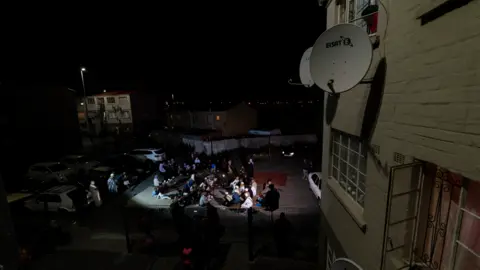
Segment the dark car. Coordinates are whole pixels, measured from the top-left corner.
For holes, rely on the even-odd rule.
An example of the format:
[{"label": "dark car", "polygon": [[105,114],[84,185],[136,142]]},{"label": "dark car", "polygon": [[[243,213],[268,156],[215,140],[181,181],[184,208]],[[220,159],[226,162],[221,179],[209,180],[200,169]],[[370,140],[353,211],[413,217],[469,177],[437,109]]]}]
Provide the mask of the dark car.
[{"label": "dark car", "polygon": [[283,157],[287,157],[289,158],[294,157],[296,153],[295,152],[296,148],[293,146],[283,146],[281,149],[282,153],[281,151]]}]

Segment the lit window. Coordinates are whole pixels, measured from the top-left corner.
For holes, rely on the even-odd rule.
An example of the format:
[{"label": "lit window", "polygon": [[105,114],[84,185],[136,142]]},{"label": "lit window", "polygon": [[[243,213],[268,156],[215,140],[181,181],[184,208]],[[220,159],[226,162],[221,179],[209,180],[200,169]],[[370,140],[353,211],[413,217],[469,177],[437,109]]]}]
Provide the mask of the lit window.
[{"label": "lit window", "polygon": [[362,144],[358,138],[341,132],[332,130],[331,162],[330,176],[336,180],[355,201],[363,207],[365,194],[366,162],[367,154],[366,147]]},{"label": "lit window", "polygon": [[216,117],[217,122],[218,121],[220,120],[220,116],[218,114]]}]

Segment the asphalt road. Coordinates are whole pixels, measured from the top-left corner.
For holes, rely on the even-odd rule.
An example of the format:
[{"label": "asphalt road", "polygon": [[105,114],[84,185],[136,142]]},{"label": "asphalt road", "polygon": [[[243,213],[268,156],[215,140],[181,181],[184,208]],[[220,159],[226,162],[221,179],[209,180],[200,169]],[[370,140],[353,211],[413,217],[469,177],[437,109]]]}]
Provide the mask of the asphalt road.
[{"label": "asphalt road", "polygon": [[[148,177],[135,188],[128,191],[123,195],[106,201],[102,207],[94,209],[81,217],[76,217],[74,223],[63,222],[65,229],[71,232],[72,240],[70,245],[59,248],[58,252],[44,259],[40,264],[46,265],[45,261],[61,255],[62,259],[70,258],[69,262],[74,262],[78,254],[78,259],[102,257],[105,265],[97,269],[109,269],[107,263],[116,265],[116,269],[126,269],[117,262],[129,263],[138,260],[130,256],[124,257],[127,250],[126,239],[126,223],[128,228],[130,238],[134,246],[134,254],[145,236],[138,230],[138,223],[139,215],[146,210],[138,209],[128,212],[126,220],[121,207],[127,200],[153,183],[152,177]],[[319,221],[319,208],[317,202],[308,187],[308,182],[302,179],[301,160],[284,159],[277,156],[271,160],[256,161],[256,171],[271,171],[284,172],[288,174],[287,186],[280,188],[280,209],[274,213],[274,220],[283,211],[294,227],[295,251],[292,255],[295,259],[299,259],[316,262]],[[172,269],[178,261],[178,252],[170,248],[178,238],[169,210],[165,209],[157,211],[154,234],[160,247],[155,258],[143,256],[143,261],[158,265],[162,265],[161,269]],[[234,213],[229,210],[219,210],[220,222],[226,227],[226,232],[221,242],[229,246],[233,245],[244,246],[247,242],[247,215]],[[272,224],[270,215],[263,213],[255,213],[254,218],[254,248],[258,256],[276,256],[271,229]],[[225,264],[238,263],[238,257],[247,260],[247,254],[230,247],[230,254],[225,254]],[[84,265],[85,269],[96,269],[91,265]],[[62,269],[61,264],[57,263],[58,267],[49,269]],[[235,256],[231,254],[236,252],[242,253]],[[137,269],[143,269],[139,264]]]}]

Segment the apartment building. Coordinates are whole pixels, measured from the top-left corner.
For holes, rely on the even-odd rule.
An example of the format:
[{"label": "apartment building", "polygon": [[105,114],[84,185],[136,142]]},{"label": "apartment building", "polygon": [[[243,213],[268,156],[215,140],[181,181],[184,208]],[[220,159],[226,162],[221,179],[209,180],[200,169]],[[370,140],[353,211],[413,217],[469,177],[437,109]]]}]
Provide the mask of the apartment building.
[{"label": "apartment building", "polygon": [[[152,124],[159,119],[159,107],[156,98],[146,94],[129,91],[112,91],[86,97],[86,105],[88,112],[88,116],[91,126],[92,133],[98,134],[103,131],[112,132],[149,132]],[[82,98],[78,104],[78,116],[82,130],[86,130],[87,126],[85,120],[85,112],[84,101]]]},{"label": "apartment building", "polygon": [[[480,124],[480,63],[480,1],[423,0],[383,1],[359,0],[327,0],[320,3],[327,8],[327,29],[339,23],[354,23],[364,28],[370,35],[375,46],[373,62],[365,79],[372,80],[372,84],[360,84],[350,91],[341,94],[337,99],[325,93],[325,111],[323,144],[322,187],[322,211],[321,240],[324,244],[320,255],[322,269],[330,269],[335,258],[348,257],[367,270],[384,269],[480,269]],[[365,16],[365,9],[379,12],[371,19]]]},{"label": "apartment building", "polygon": [[170,123],[172,126],[190,129],[215,130],[220,131],[223,136],[233,136],[247,134],[249,130],[257,127],[257,111],[246,104],[247,103],[241,102],[236,104],[232,103],[227,103],[206,108],[201,108],[173,112],[169,113]]}]

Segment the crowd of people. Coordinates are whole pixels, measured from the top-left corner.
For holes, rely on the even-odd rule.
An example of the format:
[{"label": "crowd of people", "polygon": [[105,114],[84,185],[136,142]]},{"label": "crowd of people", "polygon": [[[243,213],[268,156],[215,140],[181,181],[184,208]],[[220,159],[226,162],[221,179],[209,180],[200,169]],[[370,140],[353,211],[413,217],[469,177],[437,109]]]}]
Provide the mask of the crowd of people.
[{"label": "crowd of people", "polygon": [[[178,161],[173,158],[160,163],[158,173],[154,176],[153,183],[154,190],[152,196],[162,199],[182,200],[189,204],[197,204],[198,206],[205,207],[214,199],[214,191],[226,190],[223,193],[223,205],[229,207],[241,209],[245,210],[254,206],[261,207],[271,211],[278,209],[279,193],[270,179],[263,185],[263,189],[259,192],[259,188],[254,176],[254,161],[250,158],[244,167],[242,165],[238,171],[231,160],[225,159],[215,162],[211,160],[204,162],[198,155],[192,154],[189,158],[180,165]],[[188,179],[174,195],[170,195],[178,184],[176,180],[180,176],[189,177]],[[196,177],[202,173],[207,175],[203,177]]]}]

